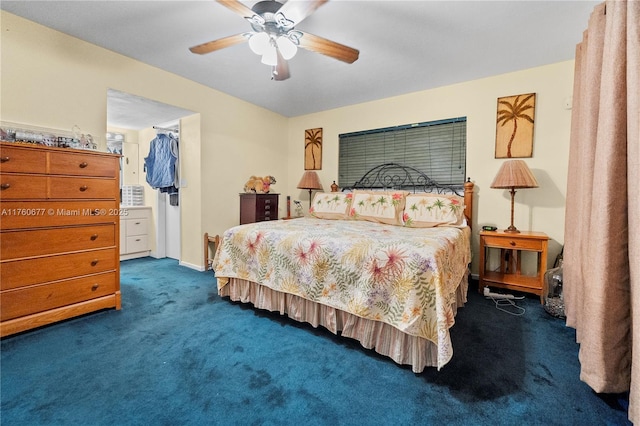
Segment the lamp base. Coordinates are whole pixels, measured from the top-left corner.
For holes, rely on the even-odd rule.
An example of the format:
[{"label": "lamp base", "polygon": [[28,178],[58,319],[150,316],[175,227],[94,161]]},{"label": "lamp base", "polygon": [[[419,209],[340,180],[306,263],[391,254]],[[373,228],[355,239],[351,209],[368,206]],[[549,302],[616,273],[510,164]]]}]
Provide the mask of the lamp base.
[{"label": "lamp base", "polygon": [[515,192],[516,194],[515,188],[511,188],[510,192],[511,198],[511,219],[510,226],[506,229],[503,231],[506,233],[520,233],[520,232],[514,225],[514,202]]}]

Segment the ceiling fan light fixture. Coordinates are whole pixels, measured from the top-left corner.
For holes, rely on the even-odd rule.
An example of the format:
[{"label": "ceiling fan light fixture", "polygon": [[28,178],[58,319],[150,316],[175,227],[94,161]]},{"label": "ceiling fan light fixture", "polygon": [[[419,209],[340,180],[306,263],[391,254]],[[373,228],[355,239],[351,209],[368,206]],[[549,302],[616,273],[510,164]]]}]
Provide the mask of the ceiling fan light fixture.
[{"label": "ceiling fan light fixture", "polygon": [[249,39],[249,46],[254,53],[260,55],[264,55],[267,51],[271,45],[270,41],[270,37],[267,33],[263,32],[259,32],[252,35]]},{"label": "ceiling fan light fixture", "polygon": [[272,67],[272,78],[279,81],[285,80],[290,77],[288,61],[296,55],[299,47],[305,50],[322,54],[350,64],[358,59],[359,51],[349,47],[315,35],[296,30],[295,27],[328,0],[259,0],[250,8],[246,6],[239,0],[215,0],[220,4],[242,17],[250,24],[252,31],[222,38],[197,45],[189,48],[190,52],[202,55],[247,41],[252,51],[261,57],[261,62]]},{"label": "ceiling fan light fixture", "polygon": [[262,63],[267,65],[276,66],[277,64],[277,56],[276,47],[270,45],[266,50],[262,56],[262,60],[261,61]]},{"label": "ceiling fan light fixture", "polygon": [[292,40],[285,36],[281,36],[277,38],[276,43],[279,50],[285,60],[288,60],[294,57],[297,51],[297,47]]}]

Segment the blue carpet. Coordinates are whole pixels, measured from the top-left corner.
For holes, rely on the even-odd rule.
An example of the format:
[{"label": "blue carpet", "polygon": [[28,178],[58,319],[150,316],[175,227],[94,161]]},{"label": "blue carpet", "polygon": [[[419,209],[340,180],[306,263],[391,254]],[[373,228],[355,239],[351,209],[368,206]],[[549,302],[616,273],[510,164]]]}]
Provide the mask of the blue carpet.
[{"label": "blue carpet", "polygon": [[580,380],[574,331],[546,313],[533,296],[518,303],[527,310],[520,318],[498,311],[493,303],[470,290],[468,304],[458,312],[452,334],[455,356],[440,372],[430,368],[420,375],[347,339],[262,311],[217,296],[213,274],[180,267],[175,260],[143,258],[121,263],[122,311],[106,310],[3,339],[1,343],[1,393],[0,420],[3,425],[434,425],[530,424],[535,425],[628,425],[624,395],[597,395]]}]

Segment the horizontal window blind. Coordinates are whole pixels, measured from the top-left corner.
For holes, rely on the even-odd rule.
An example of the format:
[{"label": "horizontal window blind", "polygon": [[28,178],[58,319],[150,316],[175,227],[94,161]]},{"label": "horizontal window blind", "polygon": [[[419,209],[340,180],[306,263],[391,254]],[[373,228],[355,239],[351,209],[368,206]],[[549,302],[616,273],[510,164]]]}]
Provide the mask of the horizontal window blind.
[{"label": "horizontal window blind", "polygon": [[444,185],[464,185],[466,173],[466,117],[451,119],[356,132],[339,135],[339,186],[344,187],[351,186],[368,171],[372,168],[385,163],[393,162],[416,168],[438,183]]}]

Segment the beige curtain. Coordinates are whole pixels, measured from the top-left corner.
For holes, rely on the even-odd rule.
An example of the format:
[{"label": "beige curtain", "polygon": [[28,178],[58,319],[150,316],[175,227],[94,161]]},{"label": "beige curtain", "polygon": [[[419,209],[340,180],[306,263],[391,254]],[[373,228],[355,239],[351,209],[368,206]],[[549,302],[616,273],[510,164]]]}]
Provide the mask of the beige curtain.
[{"label": "beige curtain", "polygon": [[625,1],[617,0],[605,2],[594,9],[581,43],[576,47],[576,56],[565,226],[564,291],[567,325],[575,328],[580,347],[581,379],[599,393],[616,393],[630,391],[629,420],[640,424],[640,196],[640,106],[640,0]]}]

